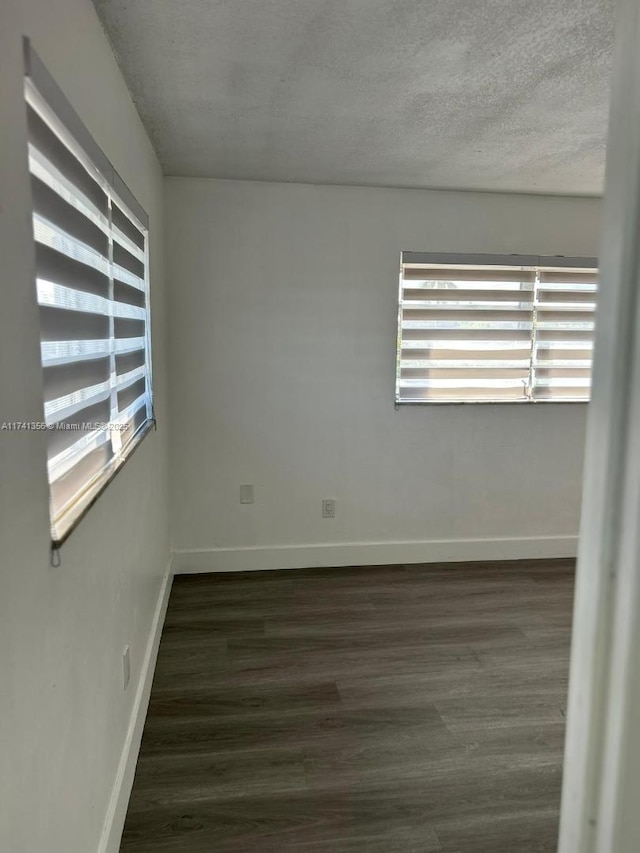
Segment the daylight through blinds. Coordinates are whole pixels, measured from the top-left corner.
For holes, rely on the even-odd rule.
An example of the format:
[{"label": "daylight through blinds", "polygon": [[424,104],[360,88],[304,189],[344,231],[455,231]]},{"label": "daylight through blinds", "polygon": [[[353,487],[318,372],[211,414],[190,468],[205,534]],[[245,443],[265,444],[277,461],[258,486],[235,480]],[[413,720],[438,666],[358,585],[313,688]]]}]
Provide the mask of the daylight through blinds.
[{"label": "daylight through blinds", "polygon": [[44,393],[44,425],[46,429],[51,512],[51,534],[54,543],[60,543],[76,521],[123,462],[153,421],[149,329],[147,229],[114,190],[113,183],[102,173],[30,79],[26,83],[29,159],[32,189],[37,299],[39,305]]},{"label": "daylight through blinds", "polygon": [[597,286],[597,269],[565,266],[474,264],[431,264],[403,261],[401,269],[396,402],[482,402],[589,401]]}]

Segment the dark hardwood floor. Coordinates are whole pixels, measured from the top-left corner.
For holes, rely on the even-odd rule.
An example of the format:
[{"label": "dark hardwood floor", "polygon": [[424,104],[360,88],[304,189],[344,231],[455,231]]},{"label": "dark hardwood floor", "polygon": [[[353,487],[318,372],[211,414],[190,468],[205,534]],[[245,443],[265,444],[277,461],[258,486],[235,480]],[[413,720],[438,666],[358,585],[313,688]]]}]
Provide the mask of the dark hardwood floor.
[{"label": "dark hardwood floor", "polygon": [[177,577],[174,581],[121,849],[122,853],[375,853],[551,853],[556,849],[573,588],[573,561],[370,567]]}]

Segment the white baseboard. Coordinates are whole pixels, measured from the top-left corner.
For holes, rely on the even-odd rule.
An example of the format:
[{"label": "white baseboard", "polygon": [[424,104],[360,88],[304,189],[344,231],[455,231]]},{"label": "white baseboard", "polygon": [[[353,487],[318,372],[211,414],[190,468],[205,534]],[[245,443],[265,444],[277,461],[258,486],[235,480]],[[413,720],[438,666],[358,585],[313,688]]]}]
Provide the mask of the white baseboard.
[{"label": "white baseboard", "polygon": [[149,635],[128,728],[102,832],[98,853],[118,853],[144,727],[160,640],[170,593],[173,574],[171,557],[166,567]]},{"label": "white baseboard", "polygon": [[551,536],[545,537],[417,541],[354,543],[340,543],[260,547],[181,549],[174,550],[173,567],[174,574],[305,568],[419,563],[535,559],[576,557],[578,536]]}]

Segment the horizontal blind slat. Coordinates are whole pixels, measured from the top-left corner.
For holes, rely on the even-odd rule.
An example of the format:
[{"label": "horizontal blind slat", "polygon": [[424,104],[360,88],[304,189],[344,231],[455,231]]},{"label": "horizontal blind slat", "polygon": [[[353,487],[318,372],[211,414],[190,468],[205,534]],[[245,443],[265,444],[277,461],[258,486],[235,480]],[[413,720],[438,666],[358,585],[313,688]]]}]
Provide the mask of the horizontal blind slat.
[{"label": "horizontal blind slat", "polygon": [[442,402],[463,402],[478,399],[488,402],[507,402],[527,399],[521,386],[517,386],[502,388],[481,388],[471,387],[450,389],[446,388],[422,387],[408,387],[403,385],[401,388],[403,400],[407,402],[425,402],[429,401]]},{"label": "horizontal blind slat", "polygon": [[116,228],[132,241],[139,249],[144,250],[145,246],[145,238],[144,234],[136,225],[133,221],[121,208],[115,201],[112,205],[112,221]]},{"label": "horizontal blind slat", "polygon": [[111,381],[105,381],[73,392],[46,402],[44,407],[45,421],[48,426],[68,418],[109,397],[111,392]]},{"label": "horizontal blind slat", "polygon": [[149,401],[149,396],[145,393],[135,399],[125,408],[118,413],[117,422],[121,424],[127,423],[134,419],[137,413],[142,409],[146,410],[147,405]]},{"label": "horizontal blind slat", "polygon": [[590,397],[590,385],[586,386],[566,386],[561,388],[557,387],[549,387],[547,388],[539,387],[535,389],[535,399],[560,402],[566,400],[587,402]]},{"label": "horizontal blind slat", "polygon": [[483,368],[462,364],[457,367],[440,368],[436,367],[421,368],[415,367],[401,367],[401,379],[420,379],[429,380],[444,379],[469,380],[470,384],[483,379],[497,380],[502,378],[507,379],[527,379],[529,371],[529,364],[509,367],[491,368]]},{"label": "horizontal blind slat", "polygon": [[124,411],[137,400],[146,397],[146,377],[143,376],[132,384],[118,391],[117,397],[118,405],[118,412]]},{"label": "horizontal blind slat", "polygon": [[552,343],[556,344],[561,343],[565,345],[577,343],[586,343],[591,344],[594,336],[592,328],[588,329],[580,327],[561,329],[560,328],[542,328],[537,331],[538,346]]},{"label": "horizontal blind slat", "polygon": [[70,235],[57,225],[47,220],[35,213],[33,218],[34,226],[34,235],[36,242],[48,247],[76,261],[92,268],[106,276],[110,275],[110,267],[108,259],[94,248]]},{"label": "horizontal blind slat", "polygon": [[529,361],[530,347],[517,342],[507,347],[499,348],[488,348],[468,347],[456,349],[437,346],[436,342],[426,342],[427,346],[421,346],[421,342],[411,342],[411,346],[404,346],[401,351],[401,361],[410,360],[418,360],[426,358],[440,361],[453,360],[471,361],[482,360],[500,360],[521,359]]},{"label": "horizontal blind slat", "polygon": [[591,368],[579,364],[569,366],[563,365],[538,368],[536,372],[536,384],[542,385],[546,384],[552,384],[554,380],[565,379],[573,381],[579,379],[590,379],[591,375]]},{"label": "horizontal blind slat", "polygon": [[539,301],[550,302],[567,302],[574,301],[580,303],[588,303],[595,304],[597,297],[597,290],[595,285],[590,285],[582,287],[553,284],[555,285],[540,286],[537,290],[537,297]]},{"label": "horizontal blind slat", "polygon": [[533,290],[479,290],[459,289],[413,288],[403,287],[403,299],[410,303],[415,301],[429,302],[434,301],[441,302],[502,303],[500,302],[523,303],[532,303],[534,296]]},{"label": "horizontal blind slat", "polygon": [[122,390],[137,381],[146,377],[146,368],[144,364],[127,372],[116,374],[116,386],[118,390]]},{"label": "horizontal blind slat", "polygon": [[110,399],[106,398],[78,413],[55,423],[52,428],[47,430],[47,456],[50,461],[77,442],[81,437],[95,430],[97,426],[109,423],[111,415]]},{"label": "horizontal blind slat", "polygon": [[586,359],[590,364],[592,359],[592,347],[589,342],[584,342],[574,343],[571,347],[567,345],[563,347],[562,342],[558,344],[551,342],[544,343],[540,342],[536,347],[535,354],[535,360],[543,363],[548,360],[565,359]]},{"label": "horizontal blind slat", "polygon": [[511,269],[494,269],[451,267],[428,267],[404,265],[402,273],[403,281],[427,281],[474,282],[491,282],[534,283],[536,275],[535,271]]},{"label": "horizontal blind slat", "polygon": [[114,262],[112,266],[113,277],[122,283],[138,289],[145,292],[146,287],[144,279],[140,277]]},{"label": "horizontal blind slat", "polygon": [[407,323],[417,321],[452,322],[458,323],[463,321],[480,322],[487,324],[503,324],[509,322],[532,325],[532,314],[531,307],[519,309],[506,306],[499,310],[492,306],[486,306],[481,303],[471,308],[467,306],[448,305],[440,307],[418,308],[407,306],[403,312],[403,322]]},{"label": "horizontal blind slat", "polygon": [[142,320],[146,319],[146,309],[132,305],[115,301],[102,297],[84,293],[38,278],[36,283],[37,285],[38,303],[43,306],[78,312],[123,318]]},{"label": "horizontal blind slat", "polygon": [[31,105],[27,105],[27,123],[29,143],[49,161],[54,165],[59,172],[85,196],[89,199],[102,214],[106,216],[108,209],[108,198],[106,193],[89,173],[75,155],[53,131]]},{"label": "horizontal blind slat", "polygon": [[121,282],[114,279],[113,299],[117,302],[135,306],[139,308],[146,309],[146,292],[140,289]]},{"label": "horizontal blind slat", "polygon": [[132,256],[145,264],[145,255],[144,250],[134,243],[129,237],[119,230],[116,226],[112,224],[112,234],[114,242],[118,244],[128,251]]},{"label": "horizontal blind slat", "polygon": [[36,272],[37,278],[81,292],[89,293],[107,298],[109,294],[109,278],[104,272],[87,265],[41,243],[36,243]]},{"label": "horizontal blind slat", "polygon": [[109,318],[103,315],[94,313],[87,313],[80,311],[64,310],[46,305],[40,305],[41,342],[99,340],[109,340]]},{"label": "horizontal blind slat", "polygon": [[46,185],[67,203],[73,207],[106,234],[110,231],[108,217],[80,190],[39,151],[29,142],[29,169],[32,177],[36,178]]},{"label": "horizontal blind slat", "polygon": [[41,341],[41,357],[43,366],[52,366],[58,364],[64,364],[85,359],[90,359],[98,357],[103,354],[110,354],[112,345],[117,355],[140,351],[144,352],[146,341],[143,337],[122,339],[111,344],[109,339],[67,340]]},{"label": "horizontal blind slat", "polygon": [[543,285],[547,283],[598,285],[599,280],[598,274],[591,271],[584,271],[540,270],[540,281]]},{"label": "horizontal blind slat", "polygon": [[98,386],[109,382],[111,369],[109,355],[96,359],[79,361],[68,364],[47,367],[43,368],[44,388],[44,401],[48,402],[68,395],[88,387]]},{"label": "horizontal blind slat", "polygon": [[116,339],[131,338],[136,338],[144,336],[145,332],[145,321],[140,319],[136,319],[116,317],[114,321],[114,334]]},{"label": "horizontal blind slat", "polygon": [[442,341],[451,343],[458,342],[474,342],[499,341],[503,343],[519,343],[531,340],[531,328],[511,328],[507,329],[493,328],[489,329],[481,328],[447,329],[431,328],[411,328],[403,325],[402,332],[402,340],[408,342],[418,342],[422,345],[428,342]]},{"label": "horizontal blind slat", "polygon": [[146,364],[146,354],[143,348],[128,353],[115,355],[116,375],[121,376],[137,368],[142,367]]},{"label": "horizontal blind slat", "polygon": [[130,252],[118,243],[114,241],[113,246],[113,258],[114,264],[132,274],[144,282],[144,262]]},{"label": "horizontal blind slat", "polygon": [[42,220],[54,226],[67,237],[84,245],[105,258],[108,254],[108,235],[97,225],[88,218],[82,212],[59,196],[56,192],[36,177],[31,177],[33,210]]}]

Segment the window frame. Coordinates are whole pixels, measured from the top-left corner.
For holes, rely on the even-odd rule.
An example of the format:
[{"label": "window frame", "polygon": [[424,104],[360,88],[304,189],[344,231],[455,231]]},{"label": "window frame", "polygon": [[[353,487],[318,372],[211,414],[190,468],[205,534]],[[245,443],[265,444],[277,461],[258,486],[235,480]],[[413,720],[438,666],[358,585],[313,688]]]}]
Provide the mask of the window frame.
[{"label": "window frame", "polygon": [[[442,266],[468,266],[506,268],[534,268],[541,267],[572,270],[590,270],[599,271],[599,261],[596,257],[524,255],[512,254],[449,253],[402,251],[400,257],[396,343],[395,408],[411,406],[510,405],[535,404],[574,405],[586,405],[591,400],[579,399],[555,399],[528,397],[517,399],[498,400],[475,398],[452,400],[424,399],[403,399],[400,390],[403,338],[403,269],[406,264]],[[595,329],[592,337],[595,344]],[[532,329],[533,336],[536,329]]]},{"label": "window frame", "polygon": [[[144,352],[142,376],[145,380],[145,419],[121,447],[113,444],[111,457],[103,467],[84,482],[81,487],[62,507],[62,511],[55,513],[50,489],[57,478],[51,476],[47,459],[47,477],[50,493],[50,528],[52,552],[57,552],[156,425],[154,406],[153,365],[151,342],[151,322],[149,252],[149,217],[88,130],[34,49],[26,36],[23,40],[24,68],[24,94],[25,106],[34,109],[101,188],[109,200],[109,211],[114,202],[143,238],[144,246],[140,253],[145,275],[137,277],[144,283],[144,346],[137,351]],[[114,359],[115,350],[112,342],[117,339],[114,324],[115,314],[109,313],[109,358]],[[108,301],[115,302],[114,277],[110,271]],[[112,220],[109,212],[109,266],[112,262]],[[103,426],[102,431],[111,434],[109,441],[113,440],[113,431]],[[34,258],[36,243],[35,233],[32,229]],[[116,385],[111,388],[110,394],[118,393]],[[30,177],[34,174],[30,165]]]}]

